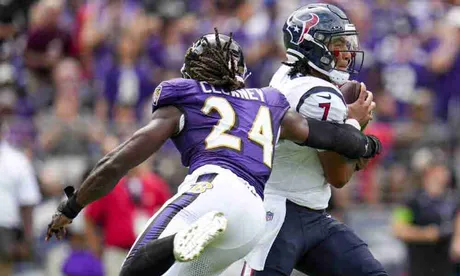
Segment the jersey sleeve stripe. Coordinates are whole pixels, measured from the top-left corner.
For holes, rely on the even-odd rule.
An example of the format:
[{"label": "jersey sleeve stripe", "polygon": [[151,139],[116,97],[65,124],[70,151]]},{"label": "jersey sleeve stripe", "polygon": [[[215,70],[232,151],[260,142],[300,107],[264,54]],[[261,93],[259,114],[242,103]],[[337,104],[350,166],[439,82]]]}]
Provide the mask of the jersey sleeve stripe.
[{"label": "jersey sleeve stripe", "polygon": [[314,87],[309,90],[302,95],[296,107],[296,111],[299,112],[300,109],[306,99],[310,96],[317,93],[325,92],[329,92],[335,95],[341,99],[345,106],[346,106],[346,103],[343,97],[338,91],[331,87],[319,86],[315,87]]}]

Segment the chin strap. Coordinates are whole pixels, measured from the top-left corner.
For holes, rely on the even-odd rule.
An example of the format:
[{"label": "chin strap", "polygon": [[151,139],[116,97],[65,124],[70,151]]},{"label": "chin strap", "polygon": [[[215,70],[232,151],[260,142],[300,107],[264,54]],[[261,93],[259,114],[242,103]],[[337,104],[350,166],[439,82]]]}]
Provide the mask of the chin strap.
[{"label": "chin strap", "polygon": [[335,83],[335,84],[340,86],[341,85],[345,84],[349,79],[350,75],[349,73],[340,71],[334,69],[330,71],[328,77],[329,75],[330,80]]},{"label": "chin strap", "polygon": [[308,65],[309,63],[310,67],[322,74],[328,77],[331,81],[337,85],[342,85],[348,81],[350,76],[350,74],[346,72],[341,71],[334,69],[327,71],[320,68],[313,63],[309,61],[308,60]]}]

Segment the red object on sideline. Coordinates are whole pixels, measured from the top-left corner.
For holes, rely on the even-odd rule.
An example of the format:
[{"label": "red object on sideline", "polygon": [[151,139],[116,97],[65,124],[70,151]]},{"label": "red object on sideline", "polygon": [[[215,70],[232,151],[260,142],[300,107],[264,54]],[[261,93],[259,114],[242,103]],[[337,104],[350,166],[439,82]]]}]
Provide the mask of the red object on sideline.
[{"label": "red object on sideline", "polygon": [[125,249],[129,249],[135,241],[136,235],[134,232],[134,222],[136,210],[141,210],[150,217],[168,200],[171,195],[169,188],[166,182],[154,173],[147,173],[140,177],[142,184],[141,200],[137,207],[131,196],[127,186],[128,178],[126,177],[121,180],[111,193],[88,206],[85,211],[85,217],[102,228],[105,246],[111,246]]}]

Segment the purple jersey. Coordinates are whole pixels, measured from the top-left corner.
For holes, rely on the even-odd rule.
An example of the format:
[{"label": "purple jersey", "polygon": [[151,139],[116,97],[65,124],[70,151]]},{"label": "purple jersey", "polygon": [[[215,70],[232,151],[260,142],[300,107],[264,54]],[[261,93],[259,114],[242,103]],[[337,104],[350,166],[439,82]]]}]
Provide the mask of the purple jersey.
[{"label": "purple jersey", "polygon": [[200,82],[189,79],[175,79],[162,82],[155,90],[153,97],[153,111],[162,106],[172,105],[176,106],[184,113],[185,123],[181,132],[171,139],[181,154],[183,166],[189,166],[189,173],[204,165],[212,164],[228,169],[254,186],[258,194],[262,197],[265,184],[271,172],[274,149],[279,132],[281,121],[290,106],[285,97],[274,88],[250,89],[242,89],[230,91],[215,87],[205,82]]}]

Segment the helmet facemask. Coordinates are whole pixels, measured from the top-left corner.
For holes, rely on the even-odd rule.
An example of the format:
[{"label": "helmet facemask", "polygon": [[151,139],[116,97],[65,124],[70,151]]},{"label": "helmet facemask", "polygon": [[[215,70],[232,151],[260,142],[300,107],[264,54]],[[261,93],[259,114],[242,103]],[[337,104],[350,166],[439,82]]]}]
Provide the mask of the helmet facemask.
[{"label": "helmet facemask", "polygon": [[360,72],[364,59],[364,52],[359,50],[358,37],[356,33],[349,34],[343,33],[345,34],[332,35],[329,37],[329,41],[327,43],[327,48],[334,58],[333,62],[334,64],[334,69],[337,70],[346,72],[350,74],[356,74]]},{"label": "helmet facemask", "polygon": [[[316,32],[313,39],[308,33],[304,35],[310,38],[306,38],[315,44],[315,47],[310,51],[316,51],[317,55],[310,55],[310,59],[308,63],[313,69],[325,75],[333,82],[340,85],[346,82],[352,74],[358,74],[362,67],[364,59],[364,52],[359,50],[358,37],[356,32],[331,34]],[[310,60],[315,56],[318,60]]]}]

